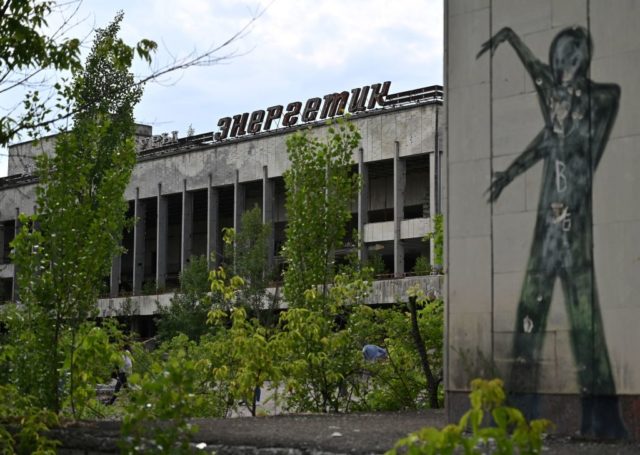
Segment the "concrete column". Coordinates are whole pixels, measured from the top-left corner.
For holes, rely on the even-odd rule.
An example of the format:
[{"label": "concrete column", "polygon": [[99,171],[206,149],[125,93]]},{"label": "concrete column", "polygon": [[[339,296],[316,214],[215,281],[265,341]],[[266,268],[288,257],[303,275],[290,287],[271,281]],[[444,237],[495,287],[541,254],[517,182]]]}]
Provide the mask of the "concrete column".
[{"label": "concrete column", "polygon": [[0,222],[0,264],[4,264],[9,263],[9,257],[5,257],[4,254],[4,247],[5,229],[5,224]]},{"label": "concrete column", "polygon": [[[18,292],[17,273],[17,267],[14,263],[13,271],[12,288],[12,301],[16,302],[19,298]],[[19,216],[20,212],[17,206],[15,211],[14,234],[14,239],[18,235],[20,228]]]},{"label": "concrete column", "polygon": [[239,181],[239,170],[235,170],[234,193],[234,222],[233,227],[237,233],[240,227],[241,218],[244,211],[245,197],[245,190],[243,186]]},{"label": "concrete column", "polygon": [[362,185],[358,195],[358,224],[357,226],[359,238],[358,253],[360,261],[365,262],[367,259],[367,248],[364,242],[364,227],[368,220],[369,196],[369,181],[368,166],[364,161],[364,152],[361,147],[358,154],[358,172],[361,178]]},{"label": "concrete column", "polygon": [[403,219],[404,199],[406,176],[406,165],[399,155],[399,142],[395,141],[396,148],[394,156],[394,210],[394,277],[402,277],[404,273],[404,247],[401,238],[401,223]]},{"label": "concrete column", "polygon": [[267,265],[270,271],[273,269],[275,257],[274,232],[273,211],[275,191],[275,182],[268,179],[268,168],[265,164],[263,167],[263,178],[262,207],[263,223],[269,226],[270,230],[269,236],[267,240],[268,244],[267,253]]},{"label": "concrete column", "polygon": [[136,188],[136,196],[134,204],[134,216],[136,221],[134,227],[134,232],[133,239],[134,243],[133,248],[133,294],[137,296],[141,292],[144,273],[145,243],[146,221],[146,203],[139,198],[139,188]]},{"label": "concrete column", "polygon": [[121,272],[121,255],[119,254],[114,256],[112,260],[110,279],[110,297],[113,298],[117,297],[119,293],[120,278]]},{"label": "concrete column", "polygon": [[[433,223],[434,215],[438,212],[436,211],[437,205],[437,194],[436,161],[436,152],[429,154],[429,216],[431,224],[433,230]],[[433,264],[434,263],[435,255],[433,243],[430,239],[429,243],[430,253],[430,263]]]},{"label": "concrete column", "polygon": [[212,187],[212,175],[209,173],[209,182],[207,194],[207,250],[208,265],[209,269],[215,268],[219,263],[219,249],[218,240],[219,222],[218,218],[219,214],[219,190]]},{"label": "concrete column", "polygon": [[158,183],[157,208],[157,235],[156,239],[157,243],[156,248],[156,288],[159,289],[164,288],[166,282],[167,264],[167,246],[168,224],[168,202],[166,197],[162,196],[162,184]]},{"label": "concrete column", "polygon": [[183,181],[182,204],[181,236],[182,240],[181,245],[181,271],[184,271],[188,264],[192,253],[193,219],[193,193],[187,192],[187,182],[185,178]]}]

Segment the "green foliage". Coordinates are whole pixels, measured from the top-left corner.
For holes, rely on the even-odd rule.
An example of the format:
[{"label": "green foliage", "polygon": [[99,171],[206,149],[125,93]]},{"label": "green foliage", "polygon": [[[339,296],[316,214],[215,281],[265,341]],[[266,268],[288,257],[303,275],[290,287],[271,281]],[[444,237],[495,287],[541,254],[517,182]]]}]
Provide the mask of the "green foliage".
[{"label": "green foliage", "polygon": [[416,260],[416,262],[413,268],[413,272],[417,274],[422,275],[430,274],[432,268],[428,257],[420,255]]},{"label": "green foliage", "polygon": [[[351,217],[351,202],[356,195],[360,184],[360,176],[352,171],[352,155],[362,136],[354,125],[348,121],[338,120],[337,127],[329,127],[327,137],[324,141],[304,133],[296,133],[288,137],[287,149],[291,167],[284,174],[286,189],[286,209],[288,217],[286,240],[282,253],[288,262],[284,277],[285,284],[284,291],[285,299],[291,307],[299,307],[311,303],[322,306],[326,303],[326,285],[330,283],[335,272],[334,252],[342,246],[345,235],[345,226]],[[303,294],[313,287],[323,287],[322,298],[308,302]]]},{"label": "green foliage", "polygon": [[362,305],[369,293],[371,286],[369,269],[361,270],[345,267],[334,279],[325,297],[320,289],[312,288],[305,293],[305,307],[290,309],[280,315],[281,329],[275,336],[273,341],[274,349],[282,359],[284,376],[286,407],[297,412],[347,412],[360,392],[361,382],[358,373],[361,368],[362,357],[360,351],[362,346],[352,335],[351,331],[339,326],[345,321],[348,309]]},{"label": "green foliage", "polygon": [[[80,43],[78,39],[61,39],[55,34],[49,35],[45,33],[48,27],[47,18],[56,6],[56,1],[20,0],[1,0],[0,8],[0,93],[7,93],[25,86],[43,69],[76,70],[80,69]],[[46,105],[47,94],[41,95],[38,90],[32,90],[26,97],[24,101],[26,113],[21,116],[14,115],[15,111],[9,110],[7,114],[0,117],[0,145],[5,146],[19,132],[41,123],[51,111]]]},{"label": "green foliage", "polygon": [[348,411],[353,388],[358,386],[356,375],[360,362],[360,351],[346,331],[337,331],[334,320],[337,313],[305,308],[294,308],[282,314],[281,321],[284,325],[283,330],[276,337],[274,344],[283,359],[286,408],[296,412],[343,412]]},{"label": "green foliage", "polygon": [[[273,273],[268,264],[268,244],[271,232],[270,226],[262,223],[262,212],[257,206],[242,214],[240,228],[237,232],[230,228],[224,229],[225,255],[225,261],[230,269],[237,275],[243,278],[244,284],[238,291],[236,303],[248,309],[253,315],[257,315],[261,312],[268,284],[271,280]],[[267,309],[273,311],[273,307]]]},{"label": "green foliage", "polygon": [[277,383],[281,376],[281,367],[275,354],[270,331],[260,323],[256,318],[248,319],[246,310],[240,306],[231,310],[230,315],[220,310],[214,310],[210,316],[212,322],[217,325],[216,336],[207,341],[207,350],[211,359],[213,381],[216,385],[215,389],[227,393],[222,399],[229,403],[228,410],[234,409],[239,401],[245,403],[252,415],[256,416],[256,405],[257,401],[256,390],[267,381]]},{"label": "green foliage", "polygon": [[444,263],[444,216],[441,214],[437,214],[432,217],[433,225],[433,231],[425,236],[425,238],[430,240],[433,244],[434,250],[434,265],[436,266],[443,267]]},{"label": "green foliage", "polygon": [[169,307],[160,309],[156,313],[159,317],[157,321],[159,341],[167,341],[181,333],[186,335],[191,340],[199,340],[201,336],[210,331],[206,323],[211,304],[211,299],[208,293],[210,289],[208,264],[205,256],[192,257],[189,264],[180,275],[180,291],[173,296]]},{"label": "green foliage", "polygon": [[[348,330],[361,348],[364,344],[376,344],[385,348],[388,353],[388,360],[383,362],[365,363],[363,367],[366,374],[366,387],[356,408],[360,410],[390,410],[413,409],[430,406],[427,380],[421,367],[421,359],[412,335],[410,311],[405,303],[397,303],[394,307],[385,309],[360,306],[354,309],[349,321]],[[423,300],[417,312],[417,320],[430,366],[436,377],[441,378],[443,362],[442,358],[443,346],[443,303],[440,299],[427,302]]]},{"label": "green foliage", "polygon": [[[215,309],[230,310],[236,304],[238,295],[245,282],[243,278],[237,275],[228,276],[224,267],[220,267],[210,272],[209,277],[211,284],[212,307]],[[210,311],[208,320],[215,321]]]},{"label": "green foliage", "polygon": [[123,366],[122,354],[117,347],[123,337],[115,322],[106,320],[102,327],[96,327],[94,323],[86,322],[79,327],[77,334],[74,338],[74,343],[65,359],[63,367],[63,377],[76,382],[68,385],[69,395],[65,396],[63,408],[71,409],[72,415],[82,418],[94,417],[97,415],[95,409],[99,407],[96,395],[96,384],[108,382],[114,366]]},{"label": "green foliage", "polygon": [[183,334],[171,341],[172,347],[165,351],[166,359],[153,362],[148,370],[141,374],[136,372],[129,378],[130,388],[129,399],[122,425],[123,438],[121,445],[124,453],[189,453],[189,439],[198,429],[188,421],[189,417],[201,415],[207,403],[198,386],[201,382],[201,371],[206,370],[206,362],[201,356],[193,355],[190,351],[196,348],[195,343],[188,340]]},{"label": "green foliage", "polygon": [[[95,303],[104,278],[109,275],[112,257],[121,251],[120,242],[123,230],[127,225],[126,214],[128,206],[123,194],[135,162],[133,110],[142,93],[128,69],[135,50],[117,38],[123,14],[119,14],[110,25],[97,31],[93,47],[83,70],[76,73],[73,86],[74,122],[72,131],[58,135],[54,156],[42,155],[37,158],[36,211],[33,217],[20,216],[20,229],[13,243],[18,285],[23,309],[18,324],[9,325],[9,330],[20,331],[12,336],[26,340],[30,349],[21,349],[22,362],[29,367],[34,378],[23,391],[39,399],[41,405],[57,411],[61,405],[60,374],[66,353],[79,347],[78,335],[81,325],[96,312]],[[80,383],[72,377],[67,383],[72,388]],[[71,389],[70,396],[73,401],[76,394]],[[71,376],[78,372],[71,366]]]},{"label": "green foliage", "polygon": [[51,439],[47,436],[49,429],[59,424],[57,415],[49,410],[40,408],[35,405],[32,397],[23,394],[14,385],[0,385],[0,453],[7,454],[26,454],[51,455],[55,454],[58,441]]},{"label": "green foliage", "polygon": [[374,251],[369,253],[366,265],[372,269],[374,277],[375,276],[386,273],[386,267],[382,257],[378,252]]},{"label": "green foliage", "polygon": [[[430,304],[431,300],[419,286],[413,286],[408,291],[408,302],[411,324],[411,332],[415,347],[420,357],[420,364],[426,380],[427,389],[430,406],[434,408],[438,407],[438,388],[443,376],[441,367],[438,375],[434,370],[434,366],[425,346],[424,334],[420,327],[418,309]],[[444,321],[436,319],[436,323],[433,327],[439,340],[442,340],[443,336],[442,328]],[[438,353],[442,352],[442,345],[440,341]],[[437,314],[442,315],[442,309]],[[441,364],[441,356],[438,362]]]},{"label": "green foliage", "polygon": [[[467,454],[493,453],[505,455],[512,454],[516,448],[521,455],[535,455],[541,453],[543,433],[553,426],[549,420],[539,418],[528,423],[520,410],[504,405],[505,397],[502,380],[496,379],[490,380],[476,379],[471,382],[472,390],[470,394],[471,409],[462,416],[458,424],[451,424],[440,430],[430,427],[419,430],[398,441],[393,449],[386,453],[390,455],[401,453],[437,455],[454,454],[459,446]],[[488,424],[492,421],[493,425]]]},{"label": "green foliage", "polygon": [[180,274],[179,278],[180,282],[180,293],[184,295],[198,297],[203,295],[210,291],[209,273],[207,259],[205,256],[191,256],[189,263]]}]

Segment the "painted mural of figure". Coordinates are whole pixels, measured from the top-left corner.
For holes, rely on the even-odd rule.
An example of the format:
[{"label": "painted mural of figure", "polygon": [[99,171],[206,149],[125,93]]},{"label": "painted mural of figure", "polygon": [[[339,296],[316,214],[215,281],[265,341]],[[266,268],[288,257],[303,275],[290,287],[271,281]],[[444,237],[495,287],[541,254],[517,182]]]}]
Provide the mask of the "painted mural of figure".
[{"label": "painted mural of figure", "polygon": [[504,172],[496,172],[488,192],[490,202],[494,202],[509,183],[540,160],[544,162],[542,184],[534,235],[518,306],[513,351],[514,362],[508,384],[515,399],[533,415],[537,414],[538,362],[555,281],[559,278],[564,295],[569,320],[572,350],[577,367],[582,399],[582,434],[608,438],[623,438],[627,435],[621,417],[605,339],[596,285],[593,259],[592,190],[593,177],[606,145],[617,114],[621,88],[615,84],[595,83],[587,77],[591,59],[592,45],[589,33],[583,26],[561,30],[552,41],[549,52],[549,64],[542,63],[510,28],[502,29],[483,45],[477,57],[490,50],[492,55],[501,43],[509,42],[534,82],[545,126]]}]

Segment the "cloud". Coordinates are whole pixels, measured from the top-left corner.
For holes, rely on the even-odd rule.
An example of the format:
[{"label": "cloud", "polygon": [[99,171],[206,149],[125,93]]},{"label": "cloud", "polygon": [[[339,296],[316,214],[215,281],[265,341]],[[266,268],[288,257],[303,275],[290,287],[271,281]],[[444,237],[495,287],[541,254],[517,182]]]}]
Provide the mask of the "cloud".
[{"label": "cloud", "polygon": [[[232,44],[224,53],[235,52],[237,57],[221,65],[190,69],[165,78],[162,84],[148,84],[142,101],[136,109],[137,120],[154,124],[154,132],[177,129],[182,133],[192,123],[198,132],[215,131],[218,118],[312,97],[388,80],[392,80],[392,92],[411,89],[442,82],[443,22],[443,0],[256,0],[149,0],[133,2],[122,0],[83,0],[81,17],[90,16],[89,25],[105,26],[121,8],[126,12],[121,31],[123,38],[130,43],[146,38],[156,40],[160,46],[155,65],[169,63],[174,57],[220,45],[240,30],[259,12],[268,7],[243,38]],[[145,65],[139,63],[134,70],[138,73],[149,72]]]}]

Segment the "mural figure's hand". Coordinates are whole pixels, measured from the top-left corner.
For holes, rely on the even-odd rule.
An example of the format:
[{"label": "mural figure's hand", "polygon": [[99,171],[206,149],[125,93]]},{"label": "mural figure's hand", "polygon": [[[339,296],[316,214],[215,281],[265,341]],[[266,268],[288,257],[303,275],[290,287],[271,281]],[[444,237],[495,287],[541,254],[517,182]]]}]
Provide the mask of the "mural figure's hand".
[{"label": "mural figure's hand", "polygon": [[484,194],[489,194],[489,202],[495,202],[505,187],[511,182],[511,179],[506,171],[499,171],[494,173],[494,179],[489,188]]},{"label": "mural figure's hand", "polygon": [[481,48],[476,57],[477,59],[481,57],[484,53],[490,50],[492,56],[499,45],[507,40],[511,37],[516,35],[511,28],[505,27],[498,32],[490,39],[483,44]]}]

